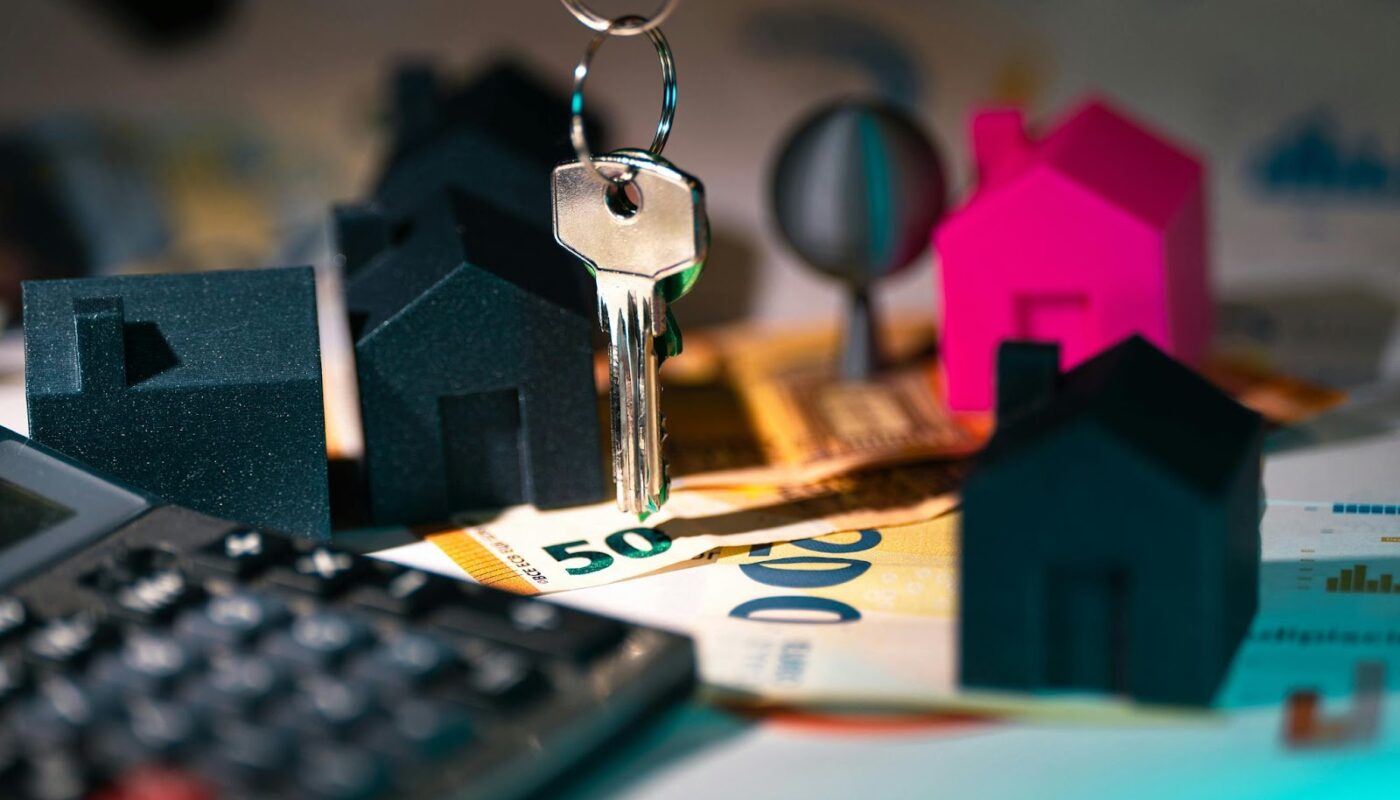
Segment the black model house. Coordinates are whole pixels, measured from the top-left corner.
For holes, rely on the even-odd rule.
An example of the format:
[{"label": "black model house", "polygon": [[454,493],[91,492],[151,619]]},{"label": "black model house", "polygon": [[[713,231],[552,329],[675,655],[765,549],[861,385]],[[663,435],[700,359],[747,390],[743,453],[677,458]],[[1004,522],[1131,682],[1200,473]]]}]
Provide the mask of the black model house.
[{"label": "black model house", "polygon": [[383,524],[443,521],[454,512],[523,503],[550,508],[601,500],[604,488],[593,366],[594,284],[585,267],[553,241],[550,170],[567,152],[567,100],[540,87],[514,68],[499,68],[454,93],[443,91],[429,73],[409,70],[397,81],[394,146],[369,203],[336,209],[336,236],[346,276],[346,301],[353,335],[365,438],[365,471],[370,518]]},{"label": "black model house", "polygon": [[372,198],[365,203],[340,205],[332,209],[337,250],[347,284],[356,280],[363,267],[392,247],[403,244],[413,232],[413,218],[432,197],[441,200],[449,189],[483,202],[526,223],[553,243],[550,174],[554,164],[527,158],[481,130],[466,128],[428,143],[419,153],[398,157],[395,169],[383,176]]},{"label": "black model house", "polygon": [[1210,703],[1256,610],[1260,548],[1262,419],[1141,338],[1133,337],[1061,376],[1056,345],[1003,343],[998,362],[998,428],[963,490],[961,680],[965,686],[1015,691],[1086,690],[1124,694],[1143,702],[1202,705]]},{"label": "black model house", "polygon": [[597,501],[603,492],[591,335],[593,312],[586,269],[555,244],[548,233],[481,199],[449,186],[426,196],[420,209],[400,222],[408,234],[367,263],[347,286],[365,437],[365,463],[371,517],[378,523],[440,522],[454,512],[528,502],[544,508]]},{"label": "black model house", "polygon": [[133,276],[26,282],[23,286],[26,388],[31,438],[172,502],[214,515],[306,535],[325,536],[329,533],[326,448],[314,279],[310,267],[173,275]]}]

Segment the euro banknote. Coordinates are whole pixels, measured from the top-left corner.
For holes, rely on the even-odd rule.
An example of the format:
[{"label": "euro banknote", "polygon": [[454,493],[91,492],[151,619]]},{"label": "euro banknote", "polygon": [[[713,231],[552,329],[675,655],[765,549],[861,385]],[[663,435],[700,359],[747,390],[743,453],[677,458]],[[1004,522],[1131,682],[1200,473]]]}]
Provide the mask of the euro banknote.
[{"label": "euro banknote", "polygon": [[927,325],[905,324],[890,327],[888,368],[867,381],[841,381],[835,370],[839,340],[834,329],[775,331],[752,328],[730,328],[687,336],[685,353],[663,370],[668,456],[677,487],[803,484],[871,467],[969,455],[983,442],[985,428],[980,421],[970,424],[949,412],[938,395],[931,332]]},{"label": "euro banknote", "polygon": [[1135,706],[1121,698],[1089,694],[1033,694],[967,689],[958,685],[960,512],[952,512],[910,524],[846,531],[785,543],[723,547],[690,573],[700,583],[698,609],[686,628],[696,642],[704,696],[712,701],[749,708],[802,708],[980,712],[1062,720],[1198,723],[1203,713],[1187,709]]},{"label": "euro banknote", "polygon": [[1284,374],[1243,358],[1217,355],[1207,359],[1202,368],[1202,375],[1244,405],[1253,409],[1275,424],[1286,425],[1299,423],[1339,405],[1346,400],[1347,393]]},{"label": "euro banknote", "polygon": [[618,511],[612,502],[544,512],[527,506],[514,507],[490,518],[465,519],[448,529],[426,532],[425,536],[475,581],[523,594],[538,594],[584,588],[632,578],[684,563],[722,546],[753,545],[813,537],[851,529],[889,525],[934,517],[953,508],[966,465],[959,462],[938,462],[865,472],[798,486],[762,486],[677,490],[661,511],[642,522]]},{"label": "euro banknote", "polygon": [[956,690],[958,513],[952,513],[907,525],[847,531],[785,543],[724,547],[696,575],[702,583],[699,619],[693,626],[703,681],[716,696],[732,700],[788,705],[856,703],[874,705],[906,705],[913,698],[951,697]]}]

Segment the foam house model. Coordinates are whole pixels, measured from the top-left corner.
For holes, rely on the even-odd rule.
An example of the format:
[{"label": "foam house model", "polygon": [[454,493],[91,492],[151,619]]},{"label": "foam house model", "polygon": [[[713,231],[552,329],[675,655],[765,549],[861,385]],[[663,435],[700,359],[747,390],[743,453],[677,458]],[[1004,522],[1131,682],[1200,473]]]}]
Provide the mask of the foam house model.
[{"label": "foam house model", "polygon": [[1194,365],[1203,357],[1211,329],[1203,166],[1194,156],[1099,100],[1083,104],[1041,138],[1028,135],[1021,111],[1001,109],[979,111],[971,121],[978,184],[972,196],[937,229],[934,242],[941,262],[944,378],[949,403],[956,410],[981,411],[993,405],[996,349],[1003,340],[1031,340],[1059,344],[1063,368],[1071,368],[1131,334],[1139,334],[1180,361]]}]

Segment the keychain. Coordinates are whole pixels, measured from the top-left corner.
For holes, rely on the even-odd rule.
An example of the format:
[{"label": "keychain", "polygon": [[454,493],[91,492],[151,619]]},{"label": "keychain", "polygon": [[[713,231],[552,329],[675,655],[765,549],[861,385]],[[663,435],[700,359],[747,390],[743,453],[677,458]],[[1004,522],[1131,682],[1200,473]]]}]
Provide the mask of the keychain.
[{"label": "keychain", "polygon": [[[579,159],[555,168],[552,177],[555,240],[583,260],[596,279],[600,325],[608,338],[613,469],[619,510],[646,518],[665,502],[670,481],[663,453],[664,427],[659,407],[658,369],[662,359],[680,353],[682,335],[668,306],[691,289],[701,273],[710,240],[702,184],[661,157],[675,115],[677,94],[674,59],[658,24],[672,12],[676,0],[667,0],[651,18],[630,15],[607,21],[578,2],[562,0],[564,6],[595,33],[575,71],[572,101],[571,140]],[[584,88],[594,54],[609,37],[646,34],[656,50],[663,73],[662,111],[652,143],[647,150],[624,149],[596,157],[590,152],[583,125]]]}]

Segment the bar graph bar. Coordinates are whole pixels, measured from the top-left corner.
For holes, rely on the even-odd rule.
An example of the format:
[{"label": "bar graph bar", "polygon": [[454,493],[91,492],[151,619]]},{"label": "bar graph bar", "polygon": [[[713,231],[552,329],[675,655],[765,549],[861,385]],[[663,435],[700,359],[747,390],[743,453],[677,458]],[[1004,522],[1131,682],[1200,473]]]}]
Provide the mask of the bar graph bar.
[{"label": "bar graph bar", "polygon": [[1400,514],[1400,505],[1390,504],[1368,504],[1342,503],[1333,503],[1332,512],[1338,514],[1360,514],[1393,515]]},{"label": "bar graph bar", "polygon": [[1393,574],[1368,575],[1368,567],[1364,564],[1356,564],[1352,567],[1341,570],[1340,575],[1326,578],[1325,587],[1327,592],[1338,593],[1382,594],[1400,594],[1400,583]]}]

